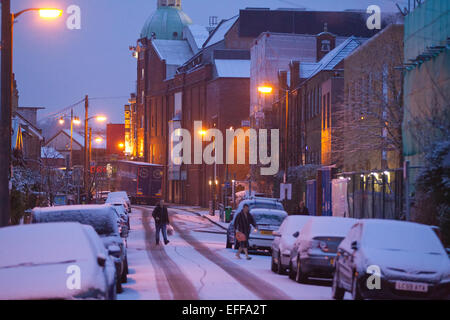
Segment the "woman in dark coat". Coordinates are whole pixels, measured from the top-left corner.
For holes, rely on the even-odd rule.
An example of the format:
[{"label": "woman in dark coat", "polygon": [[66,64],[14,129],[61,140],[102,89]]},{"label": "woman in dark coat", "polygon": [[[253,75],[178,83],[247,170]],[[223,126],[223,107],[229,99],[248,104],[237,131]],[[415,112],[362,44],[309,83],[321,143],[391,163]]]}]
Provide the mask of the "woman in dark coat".
[{"label": "woman in dark coat", "polygon": [[248,255],[248,249],[249,243],[248,241],[251,230],[251,226],[254,226],[257,230],[257,225],[254,220],[252,216],[249,212],[249,205],[245,204],[242,211],[238,213],[237,217],[236,217],[234,225],[235,233],[236,235],[236,230],[244,234],[247,240],[239,242],[239,248],[236,254],[236,258],[240,259],[240,255],[243,249],[247,260],[252,259]]}]

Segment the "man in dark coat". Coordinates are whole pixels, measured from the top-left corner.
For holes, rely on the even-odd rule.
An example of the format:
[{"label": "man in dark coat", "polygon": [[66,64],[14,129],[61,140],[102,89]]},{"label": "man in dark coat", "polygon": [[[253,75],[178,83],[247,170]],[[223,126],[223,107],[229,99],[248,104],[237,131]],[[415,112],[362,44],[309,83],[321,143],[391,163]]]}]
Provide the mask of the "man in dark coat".
[{"label": "man in dark coat", "polygon": [[293,214],[296,215],[309,215],[309,211],[307,207],[305,205],[303,201],[300,201],[299,205],[298,205],[295,213]]},{"label": "man in dark coat", "polygon": [[251,230],[251,225],[257,229],[257,225],[254,220],[252,216],[249,212],[249,207],[246,203],[243,207],[242,211],[237,214],[234,225],[235,233],[236,235],[236,230],[244,234],[247,240],[239,242],[239,248],[236,254],[236,258],[240,259],[240,255],[243,249],[247,260],[252,259],[248,255],[248,249],[249,243],[248,241]]},{"label": "man in dark coat", "polygon": [[161,200],[160,201],[157,205],[153,211],[152,215],[155,221],[156,235],[156,245],[159,245],[160,236],[160,232],[162,232],[164,240],[164,244],[166,245],[170,242],[167,238],[167,225],[169,224],[169,220],[168,211],[166,206],[164,206],[164,202],[165,201]]}]

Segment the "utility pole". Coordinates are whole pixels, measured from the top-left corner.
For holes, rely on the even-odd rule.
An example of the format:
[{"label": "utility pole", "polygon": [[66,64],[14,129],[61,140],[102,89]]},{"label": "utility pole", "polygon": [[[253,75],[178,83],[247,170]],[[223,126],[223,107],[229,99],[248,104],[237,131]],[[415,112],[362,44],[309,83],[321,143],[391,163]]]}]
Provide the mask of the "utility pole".
[{"label": "utility pole", "polygon": [[71,109],[71,113],[70,122],[71,120],[70,127],[71,132],[70,143],[70,159],[69,166],[70,170],[72,170],[73,164],[73,129],[73,120],[74,122],[73,108]]},{"label": "utility pole", "polygon": [[0,201],[2,208],[0,211],[0,228],[9,225],[10,217],[10,195],[9,186],[11,167],[10,168],[11,148],[11,126],[12,104],[13,88],[12,65],[12,40],[13,24],[10,4],[10,0],[1,0],[2,18],[1,27],[2,31],[1,40],[1,101],[0,124]]},{"label": "utility pole", "polygon": [[88,194],[88,165],[88,112],[89,104],[88,95],[86,95],[85,98],[85,117],[84,138],[84,188],[86,196],[86,201],[90,200],[89,199]]},{"label": "utility pole", "polygon": [[88,159],[89,165],[89,169],[91,168],[92,156],[92,128],[89,128],[89,144],[88,142],[89,148],[89,155]]}]

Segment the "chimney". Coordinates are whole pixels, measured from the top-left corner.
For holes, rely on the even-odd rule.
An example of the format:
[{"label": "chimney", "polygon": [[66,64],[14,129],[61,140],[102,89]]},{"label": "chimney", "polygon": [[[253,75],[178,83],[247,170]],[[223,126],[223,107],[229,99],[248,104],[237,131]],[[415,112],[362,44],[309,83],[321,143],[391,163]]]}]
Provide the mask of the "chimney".
[{"label": "chimney", "polygon": [[300,77],[300,61],[291,61],[290,64],[291,77],[290,78],[290,85],[291,89],[295,88],[299,83]]}]

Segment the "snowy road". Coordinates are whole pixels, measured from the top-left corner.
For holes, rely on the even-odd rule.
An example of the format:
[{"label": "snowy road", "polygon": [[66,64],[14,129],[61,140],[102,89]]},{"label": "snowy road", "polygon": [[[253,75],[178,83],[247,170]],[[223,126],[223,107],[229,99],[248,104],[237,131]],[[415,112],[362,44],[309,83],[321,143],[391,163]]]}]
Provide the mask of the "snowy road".
[{"label": "snowy road", "polygon": [[208,220],[189,212],[172,207],[169,211],[175,231],[173,235],[169,237],[170,243],[166,246],[156,246],[154,238],[154,224],[151,216],[152,208],[142,207],[135,207],[130,215],[132,228],[128,241],[128,257],[130,273],[128,277],[128,283],[124,284],[124,292],[118,295],[118,299],[126,300],[131,299],[160,299],[195,300],[199,299],[236,300],[246,299],[250,300],[265,299],[269,300],[280,299],[331,299],[330,281],[322,280],[313,281],[309,284],[299,284],[291,280],[286,276],[278,275],[270,271],[270,256],[257,254],[252,255],[253,260],[236,259],[234,250],[225,248],[225,231]]}]

